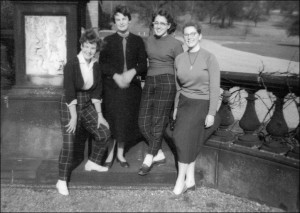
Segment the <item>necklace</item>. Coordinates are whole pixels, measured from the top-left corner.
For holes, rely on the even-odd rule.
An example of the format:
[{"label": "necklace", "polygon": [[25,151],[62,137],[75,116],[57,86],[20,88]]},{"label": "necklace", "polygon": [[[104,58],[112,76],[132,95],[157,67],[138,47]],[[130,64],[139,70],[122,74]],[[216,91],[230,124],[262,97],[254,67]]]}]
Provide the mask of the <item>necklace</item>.
[{"label": "necklace", "polygon": [[197,58],[200,51],[198,50],[195,58],[193,62],[193,64],[190,57],[190,54],[188,53],[189,60],[191,67],[190,65],[190,70],[194,69],[193,68],[193,66]]}]

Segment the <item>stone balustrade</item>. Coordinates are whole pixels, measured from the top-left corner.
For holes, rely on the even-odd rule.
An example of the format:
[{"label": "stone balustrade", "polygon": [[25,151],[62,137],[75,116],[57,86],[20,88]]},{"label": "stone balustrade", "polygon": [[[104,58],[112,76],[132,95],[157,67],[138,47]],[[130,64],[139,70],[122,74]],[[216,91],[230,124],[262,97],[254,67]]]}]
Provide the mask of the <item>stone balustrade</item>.
[{"label": "stone balustrade", "polygon": [[[289,129],[283,114],[283,109],[284,101],[287,96],[291,96],[295,98],[296,106],[298,110],[298,114],[293,115],[294,117],[299,116],[299,75],[275,75],[271,73],[266,73],[256,74],[248,73],[224,72],[221,73],[221,86],[223,90],[222,101],[219,111],[222,119],[220,128],[215,134],[223,142],[229,142],[249,147],[254,147],[271,152],[278,153],[295,157],[299,160],[299,125],[294,129]],[[242,117],[239,121],[239,127],[243,130],[243,134],[235,134],[230,130],[230,126],[234,124],[235,119],[232,113],[229,100],[231,93],[228,91],[233,87],[239,87],[248,93],[248,97],[246,97],[247,105],[244,113]],[[255,107],[255,95],[257,91],[262,89],[275,95],[276,99],[274,104],[275,108],[271,118],[268,123],[264,124],[259,121]],[[263,129],[259,127],[266,125]]]}]

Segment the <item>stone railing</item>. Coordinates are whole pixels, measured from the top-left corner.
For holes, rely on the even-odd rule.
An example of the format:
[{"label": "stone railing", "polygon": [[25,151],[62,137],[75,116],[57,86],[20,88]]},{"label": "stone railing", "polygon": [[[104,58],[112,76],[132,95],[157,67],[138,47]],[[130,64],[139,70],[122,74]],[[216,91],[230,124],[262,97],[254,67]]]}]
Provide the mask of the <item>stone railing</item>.
[{"label": "stone railing", "polygon": [[[223,89],[222,102],[219,111],[222,119],[220,129],[214,134],[224,143],[231,143],[279,154],[299,159],[299,121],[296,129],[289,129],[284,117],[283,110],[284,100],[288,99],[294,101],[296,112],[293,116],[299,119],[299,75],[291,74],[279,75],[275,75],[271,73],[258,73],[260,74],[230,72],[222,71],[221,74],[221,88]],[[233,93],[229,91],[234,87],[239,87],[240,91],[245,91],[249,94],[246,98],[247,104],[243,115],[239,121],[239,127],[242,131],[242,133],[233,133],[231,126],[235,124],[236,117],[234,118],[231,107],[232,102],[229,100]],[[260,122],[257,115],[255,104],[256,94],[259,90],[265,90],[272,93],[276,98],[272,106],[268,111],[269,114],[273,109],[273,113],[268,122]]]}]

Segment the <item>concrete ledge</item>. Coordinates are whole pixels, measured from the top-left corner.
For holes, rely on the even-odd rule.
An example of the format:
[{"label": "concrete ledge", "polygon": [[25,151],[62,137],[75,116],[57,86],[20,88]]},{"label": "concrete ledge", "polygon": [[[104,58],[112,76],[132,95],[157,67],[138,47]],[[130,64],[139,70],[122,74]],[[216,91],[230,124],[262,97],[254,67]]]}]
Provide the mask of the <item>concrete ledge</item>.
[{"label": "concrete ledge", "polygon": [[290,158],[267,152],[260,152],[247,147],[227,143],[219,142],[213,136],[206,144],[198,157],[196,165],[196,171],[202,174],[203,178],[199,181],[207,186],[213,187],[223,192],[250,199],[289,211],[299,211],[299,160]]}]

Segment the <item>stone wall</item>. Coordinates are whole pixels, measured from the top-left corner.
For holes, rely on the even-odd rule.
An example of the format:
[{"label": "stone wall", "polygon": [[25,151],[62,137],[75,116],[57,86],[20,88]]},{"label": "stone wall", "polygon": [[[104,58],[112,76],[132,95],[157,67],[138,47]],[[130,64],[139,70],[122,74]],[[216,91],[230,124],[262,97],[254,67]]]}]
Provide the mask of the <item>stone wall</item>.
[{"label": "stone wall", "polygon": [[86,28],[97,27],[98,27],[98,12],[99,4],[98,0],[92,0],[87,3],[86,14]]}]

